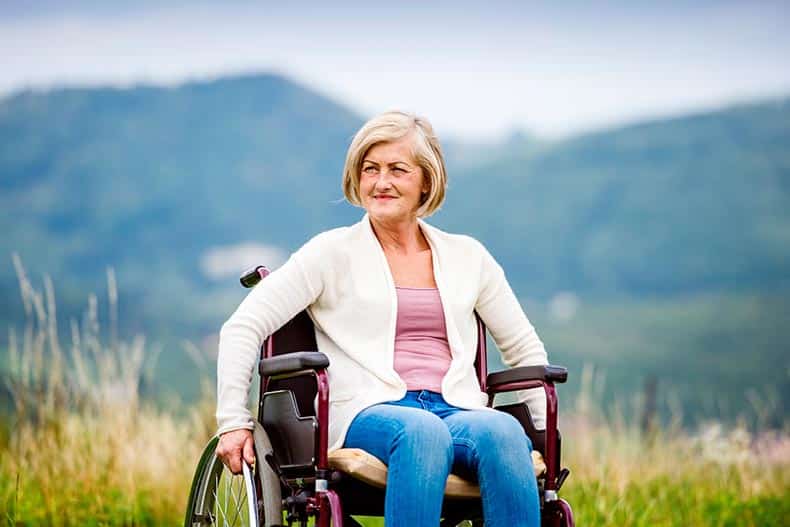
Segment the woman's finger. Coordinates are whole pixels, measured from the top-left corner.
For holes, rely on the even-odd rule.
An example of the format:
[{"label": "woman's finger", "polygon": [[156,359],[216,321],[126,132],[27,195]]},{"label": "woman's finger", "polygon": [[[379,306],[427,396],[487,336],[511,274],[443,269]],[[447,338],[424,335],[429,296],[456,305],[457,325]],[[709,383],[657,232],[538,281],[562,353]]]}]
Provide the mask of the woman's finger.
[{"label": "woman's finger", "polygon": [[243,454],[244,458],[248,464],[252,465],[255,460],[254,447],[253,449],[254,442],[251,433],[246,439],[243,446]]},{"label": "woman's finger", "polygon": [[243,434],[230,432],[220,437],[220,441],[216,450],[216,454],[221,460],[230,470],[233,474],[237,474],[241,473],[242,450],[246,441]]},{"label": "woman's finger", "polygon": [[229,457],[229,468],[233,474],[240,474],[242,470],[241,467],[241,450],[234,450]]}]

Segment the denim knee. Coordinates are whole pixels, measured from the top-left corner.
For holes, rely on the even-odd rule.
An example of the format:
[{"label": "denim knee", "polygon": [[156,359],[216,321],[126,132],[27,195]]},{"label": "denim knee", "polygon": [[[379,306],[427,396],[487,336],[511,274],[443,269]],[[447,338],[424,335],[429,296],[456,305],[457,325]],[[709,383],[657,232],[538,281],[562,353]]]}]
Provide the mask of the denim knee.
[{"label": "denim knee", "polygon": [[[527,453],[532,450],[532,442],[525,432],[518,420],[511,415],[503,412],[489,414],[481,419],[477,427],[476,434],[478,442],[478,450],[491,450],[500,452],[513,449],[517,450],[522,448],[525,444],[527,448]],[[473,423],[472,427],[476,427]]]},{"label": "denim knee", "polygon": [[397,449],[404,448],[411,451],[415,457],[421,457],[424,461],[433,460],[441,464],[451,465],[453,457],[453,442],[449,431],[443,421],[435,415],[427,411],[416,413],[400,423],[400,427],[393,442],[391,454]]}]

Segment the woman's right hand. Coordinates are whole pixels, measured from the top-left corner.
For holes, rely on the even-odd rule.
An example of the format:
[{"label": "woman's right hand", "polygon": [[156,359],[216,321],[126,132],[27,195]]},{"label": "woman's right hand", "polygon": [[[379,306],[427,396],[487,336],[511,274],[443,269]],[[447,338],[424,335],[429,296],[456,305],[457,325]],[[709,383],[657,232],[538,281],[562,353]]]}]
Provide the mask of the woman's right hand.
[{"label": "woman's right hand", "polygon": [[220,436],[218,445],[215,451],[217,456],[231,471],[234,474],[239,474],[243,471],[241,463],[242,457],[251,466],[255,461],[253,433],[247,429],[237,429],[225,433]]}]

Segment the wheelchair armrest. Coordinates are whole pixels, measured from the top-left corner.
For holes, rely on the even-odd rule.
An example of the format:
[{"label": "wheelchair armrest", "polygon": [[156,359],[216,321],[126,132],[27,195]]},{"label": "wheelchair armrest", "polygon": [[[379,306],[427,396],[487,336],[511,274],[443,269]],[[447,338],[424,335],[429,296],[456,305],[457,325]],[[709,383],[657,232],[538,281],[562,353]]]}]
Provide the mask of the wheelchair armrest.
[{"label": "wheelchair armrest", "polygon": [[268,358],[264,358],[259,361],[259,371],[260,375],[266,377],[287,374],[310,369],[315,370],[324,369],[329,366],[329,358],[324,354],[317,351],[305,351],[301,352],[295,352]]},{"label": "wheelchair armrest", "polygon": [[536,381],[545,382],[564,383],[567,379],[567,368],[555,365],[535,365],[531,366],[524,366],[489,374],[487,378],[487,386],[489,392],[494,392],[501,391],[497,388],[516,382]]}]

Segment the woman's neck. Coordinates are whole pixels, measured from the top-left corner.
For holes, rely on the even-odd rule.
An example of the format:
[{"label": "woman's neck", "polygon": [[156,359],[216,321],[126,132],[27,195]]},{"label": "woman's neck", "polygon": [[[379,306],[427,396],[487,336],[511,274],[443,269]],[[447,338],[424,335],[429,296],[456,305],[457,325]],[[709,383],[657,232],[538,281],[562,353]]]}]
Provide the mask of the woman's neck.
[{"label": "woman's neck", "polygon": [[373,230],[382,247],[386,253],[404,254],[412,254],[429,249],[429,246],[420,228],[416,218],[407,221],[397,222],[381,222],[371,217],[370,220]]}]

